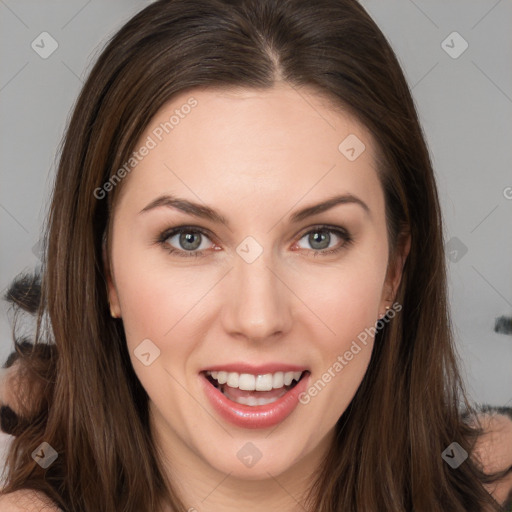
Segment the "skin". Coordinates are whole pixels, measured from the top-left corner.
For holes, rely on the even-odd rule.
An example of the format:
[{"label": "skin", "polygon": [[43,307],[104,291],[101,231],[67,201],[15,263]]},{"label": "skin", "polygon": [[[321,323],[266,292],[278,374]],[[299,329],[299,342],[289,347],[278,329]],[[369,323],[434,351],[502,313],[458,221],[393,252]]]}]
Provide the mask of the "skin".
[{"label": "skin", "polygon": [[503,478],[494,483],[485,485],[486,488],[501,505],[507,502],[512,502],[512,421],[509,417],[499,414],[484,414],[480,416],[480,421],[485,433],[481,435],[474,450],[474,456],[481,464],[485,473],[490,474],[495,472],[510,471]]},{"label": "skin", "polygon": [[17,407],[10,404],[16,404],[17,401],[15,397],[14,392],[16,388],[13,382],[13,377],[14,377],[19,365],[17,362],[14,362],[12,366],[8,368],[0,368],[0,405],[8,405],[12,408]]},{"label": "skin", "polygon": [[[209,364],[244,360],[255,362],[281,361],[307,365],[312,372],[312,383],[326,371],[365,327],[371,327],[394,295],[409,248],[407,244],[399,258],[388,266],[383,194],[373,165],[373,141],[362,126],[346,115],[336,114],[317,95],[278,84],[272,91],[192,92],[200,105],[142,161],[124,182],[120,201],[115,211],[111,260],[104,254],[112,313],[122,318],[135,371],[150,396],[152,432],[189,512],[223,510],[304,510],[296,503],[310,483],[331,440],[335,422],[345,410],[364,376],[373,345],[369,343],[308,405],[302,405],[276,429],[246,431],[223,422],[210,407],[199,386],[197,372]],[[211,230],[220,249],[203,258],[178,258],[151,242],[163,228],[191,223]],[[512,467],[512,421],[504,415],[489,415],[481,418],[486,432],[479,440],[475,452],[487,473]],[[203,202],[221,211],[231,224],[231,229],[163,208],[139,216],[140,209],[164,192]],[[342,226],[350,231],[356,242],[335,255],[314,258],[304,235],[312,225],[324,223]],[[370,207],[370,217],[356,204],[342,205],[292,226],[286,217],[298,208],[346,191],[358,196]],[[24,490],[0,497],[0,507],[11,510],[58,510],[43,494]],[[18,409],[16,373],[19,365],[15,362],[0,378],[0,403]],[[352,163],[337,151],[338,143],[353,132],[366,144],[366,151]],[[235,248],[249,234],[264,247],[263,255],[250,265],[237,255]],[[144,338],[149,338],[161,349],[161,356],[147,368],[132,353]],[[189,98],[189,94],[177,97],[159,112],[137,146]],[[262,457],[253,468],[246,468],[235,455],[248,440],[262,452]],[[511,475],[486,488],[503,504],[512,488]],[[200,248],[216,245],[207,239]]]},{"label": "skin", "polygon": [[[301,404],[279,426],[266,429],[241,429],[221,419],[202,392],[199,371],[215,364],[247,361],[256,364],[279,362],[308,366],[312,383],[319,379],[365,328],[371,327],[393,301],[408,248],[394,261],[389,263],[384,196],[374,163],[374,141],[362,125],[345,113],[335,112],[327,101],[308,89],[298,91],[280,82],[269,90],[195,90],[177,96],[159,111],[139,141],[139,148],[154,129],[192,96],[199,103],[124,179],[113,217],[110,254],[104,256],[112,313],[122,319],[135,372],[149,395],[152,431],[173,480],[186,506],[198,511],[304,510],[297,503],[311,483],[332,440],[335,424],[347,407],[364,377],[373,347],[373,339],[306,405]],[[166,229],[185,225],[199,226],[211,234],[201,240],[202,257],[179,257],[154,241]],[[230,228],[164,206],[139,214],[146,205],[164,193],[208,205],[221,213],[229,221]],[[367,203],[369,213],[355,203],[342,204],[293,225],[288,219],[292,212],[347,192]],[[319,223],[347,229],[355,241],[348,245],[332,231],[329,248],[343,246],[339,253],[322,256],[306,235]],[[354,161],[349,161],[337,147],[351,133],[365,143],[367,149]],[[147,337],[160,349],[160,356],[149,366],[142,365],[133,351]],[[236,247],[248,236],[252,236],[264,250],[250,265],[236,253]],[[241,463],[236,453],[249,441],[262,453],[261,459],[250,468]],[[186,252],[177,235],[167,239],[167,246]]]},{"label": "skin", "polygon": [[[23,381],[20,374],[20,363],[15,360],[9,368],[4,368],[0,369],[0,405],[7,405],[18,415],[22,416],[28,411],[30,411],[33,398],[31,395],[35,394],[35,389],[27,390],[26,386],[21,385]],[[35,387],[35,382],[30,384]]]}]

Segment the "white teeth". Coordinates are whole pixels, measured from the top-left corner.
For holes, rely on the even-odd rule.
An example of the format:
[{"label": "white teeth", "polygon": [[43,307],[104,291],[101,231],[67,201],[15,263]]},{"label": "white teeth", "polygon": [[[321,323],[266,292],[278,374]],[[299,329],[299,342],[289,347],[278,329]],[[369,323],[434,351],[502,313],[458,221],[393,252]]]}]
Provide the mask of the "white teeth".
[{"label": "white teeth", "polygon": [[[228,381],[227,380],[228,373],[224,371],[221,371],[217,372],[212,372],[212,376],[217,380],[219,384],[224,384]],[[217,376],[214,376],[213,373],[217,373]]]},{"label": "white teeth", "polygon": [[284,375],[284,385],[290,385],[294,377],[294,372],[286,372]]},{"label": "white teeth", "polygon": [[273,380],[272,387],[275,388],[279,388],[284,386],[284,373],[282,372],[276,372],[273,376]]},{"label": "white teeth", "polygon": [[273,374],[260,374],[256,375],[244,373],[240,374],[235,372],[217,371],[207,371],[206,374],[209,375],[220,384],[226,384],[230,387],[250,391],[269,391],[272,389],[278,389],[291,384],[293,380],[297,381],[301,378],[302,372],[277,372]]},{"label": "white teeth", "polygon": [[242,390],[249,390],[247,391],[256,390],[255,386],[256,378],[254,375],[248,374],[241,374],[238,379],[238,388]]},{"label": "white teeth", "polygon": [[266,374],[264,375],[257,375],[255,379],[255,390],[258,391],[270,391],[273,387],[273,378],[272,374]]},{"label": "white teeth", "polygon": [[264,397],[257,398],[252,396],[246,397],[234,397],[230,396],[228,387],[223,393],[226,397],[235,402],[241,404],[251,406],[258,406],[270,404],[278,400],[287,392],[284,388],[280,395],[276,397],[272,398],[262,398]]},{"label": "white teeth", "polygon": [[227,376],[227,385],[234,388],[237,388],[239,383],[239,377],[240,377],[238,373],[230,372]]}]

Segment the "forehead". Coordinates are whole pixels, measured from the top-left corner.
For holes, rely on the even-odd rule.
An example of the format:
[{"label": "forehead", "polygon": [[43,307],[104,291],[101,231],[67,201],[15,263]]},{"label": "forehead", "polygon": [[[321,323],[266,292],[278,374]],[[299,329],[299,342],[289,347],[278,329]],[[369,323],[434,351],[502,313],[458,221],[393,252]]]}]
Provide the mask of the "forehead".
[{"label": "forehead", "polygon": [[259,193],[261,200],[273,199],[284,191],[298,199],[306,194],[313,201],[318,193],[322,198],[335,187],[337,191],[364,195],[368,201],[379,201],[381,193],[375,162],[375,144],[368,130],[343,108],[324,96],[309,88],[296,88],[284,83],[279,83],[270,89],[223,89],[197,88],[179,94],[161,108],[150,122],[136,145],[135,151],[146,145],[151,148],[122,183],[122,193],[147,198],[154,197],[156,191],[174,193],[177,188],[200,197],[206,196],[215,201],[217,196],[223,199],[234,194],[240,199]]}]

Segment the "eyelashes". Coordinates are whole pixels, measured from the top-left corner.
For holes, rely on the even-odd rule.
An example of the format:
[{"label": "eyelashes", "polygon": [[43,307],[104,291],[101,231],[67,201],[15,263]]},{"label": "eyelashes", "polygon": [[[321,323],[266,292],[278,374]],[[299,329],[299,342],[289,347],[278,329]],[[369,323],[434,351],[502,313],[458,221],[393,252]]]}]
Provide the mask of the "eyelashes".
[{"label": "eyelashes", "polygon": [[[153,242],[163,247],[168,253],[181,257],[203,257],[207,255],[205,248],[199,249],[203,246],[204,238],[211,239],[209,232],[197,226],[179,226],[174,228],[163,231]],[[353,238],[346,229],[338,226],[318,225],[310,228],[302,234],[294,246],[307,236],[307,242],[311,245],[319,244],[322,245],[327,239],[329,247],[304,249],[308,252],[312,252],[314,257],[333,255],[343,250],[353,243]],[[341,243],[334,247],[330,247],[333,234],[340,239]],[[185,247],[182,249],[178,248],[169,244],[169,239],[178,236],[176,244]]]}]

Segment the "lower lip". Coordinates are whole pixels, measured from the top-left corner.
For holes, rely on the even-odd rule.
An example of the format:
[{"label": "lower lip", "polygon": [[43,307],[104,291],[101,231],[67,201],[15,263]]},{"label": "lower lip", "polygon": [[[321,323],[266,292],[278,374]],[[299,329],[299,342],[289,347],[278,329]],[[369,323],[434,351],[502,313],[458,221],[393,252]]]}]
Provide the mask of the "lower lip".
[{"label": "lower lip", "polygon": [[279,424],[293,412],[299,403],[299,395],[307,389],[307,383],[310,375],[308,371],[295,386],[284,395],[274,402],[270,404],[258,406],[250,406],[237,403],[229,399],[206,378],[205,374],[201,373],[200,377],[203,383],[205,392],[213,407],[222,418],[238,427],[254,429],[268,428]]}]

